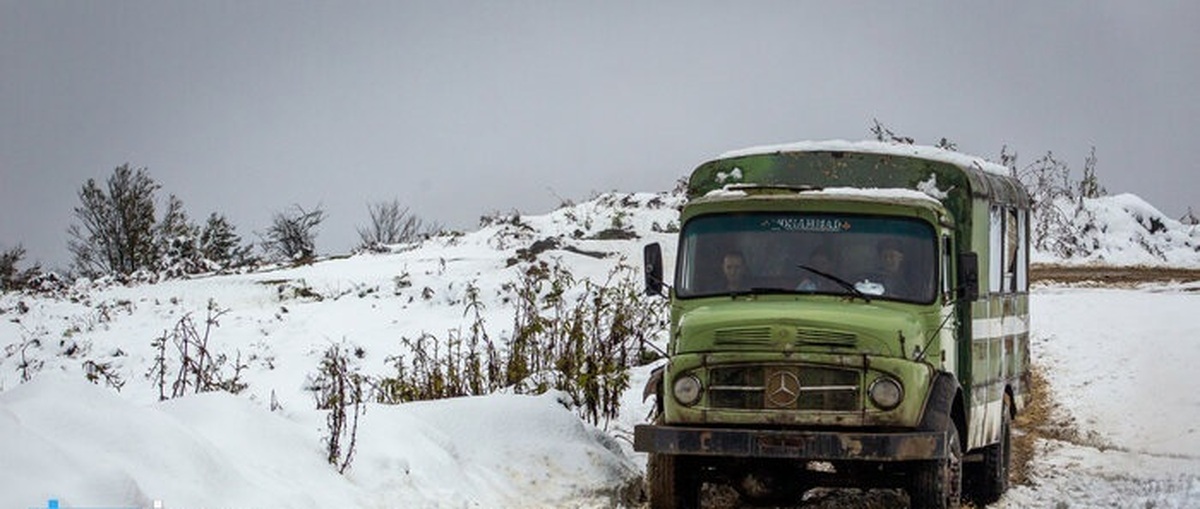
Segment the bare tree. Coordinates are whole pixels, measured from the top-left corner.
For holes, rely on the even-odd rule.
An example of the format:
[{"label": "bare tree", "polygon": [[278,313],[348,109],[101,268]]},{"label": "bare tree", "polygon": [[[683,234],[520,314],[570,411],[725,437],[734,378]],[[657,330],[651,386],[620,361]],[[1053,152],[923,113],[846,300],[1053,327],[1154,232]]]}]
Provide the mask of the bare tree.
[{"label": "bare tree", "polygon": [[41,272],[40,266],[36,265],[28,269],[22,270],[18,269],[17,266],[25,256],[25,250],[23,246],[18,246],[6,251],[0,252],[0,291],[5,291],[18,290],[23,288],[36,276]]},{"label": "bare tree", "polygon": [[911,137],[901,136],[897,135],[891,130],[885,126],[876,119],[873,119],[873,125],[870,130],[877,141],[891,143],[904,144],[913,145],[915,140]]},{"label": "bare tree", "polygon": [[371,222],[369,226],[357,228],[360,238],[359,248],[363,250],[382,251],[386,245],[412,242],[431,230],[423,220],[411,213],[407,207],[402,207],[397,199],[387,202],[379,202],[368,205]]},{"label": "bare tree", "polygon": [[150,178],[145,168],[133,169],[127,164],[116,168],[106,183],[106,189],[102,189],[94,179],[89,179],[79,192],[81,205],[73,210],[81,224],[72,224],[67,231],[70,236],[68,247],[74,258],[74,266],[82,275],[91,277],[106,274],[130,274],[138,270],[155,268],[158,251],[155,235],[155,214],[154,193],[160,186]]},{"label": "bare tree", "polygon": [[1198,218],[1191,207],[1189,207],[1186,214],[1180,218],[1180,222],[1186,225],[1194,226],[1195,225],[1200,225],[1200,218]]},{"label": "bare tree", "polygon": [[[1015,173],[1028,192],[1032,203],[1033,222],[1031,239],[1034,247],[1040,251],[1064,257],[1078,256],[1090,252],[1090,248],[1079,242],[1081,230],[1089,228],[1095,219],[1094,214],[1085,205],[1085,200],[1097,198],[1107,195],[1107,191],[1100,183],[1096,173],[1096,159],[1094,146],[1084,162],[1082,179],[1076,181],[1071,178],[1071,169],[1067,163],[1057,158],[1050,152]],[[1015,155],[1011,167],[1015,168]]]},{"label": "bare tree", "polygon": [[1002,146],[999,158],[999,164],[1007,168],[1013,178],[1019,178],[1019,173],[1020,171],[1017,165],[1018,153],[1013,149],[1010,153],[1010,148],[1006,145]]},{"label": "bare tree", "polygon": [[298,205],[293,205],[294,210],[289,213],[275,213],[272,225],[268,228],[265,234],[261,235],[263,248],[268,255],[283,260],[301,262],[311,260],[315,255],[315,242],[316,234],[315,230],[325,218],[325,214],[319,205],[313,210],[306,210]]},{"label": "bare tree", "polygon": [[1095,168],[1097,161],[1095,153],[1095,147],[1093,146],[1089,154],[1085,159],[1083,170],[1083,176],[1079,183],[1079,197],[1081,206],[1083,199],[1096,198],[1107,195],[1107,190],[1100,184],[1096,174]]}]

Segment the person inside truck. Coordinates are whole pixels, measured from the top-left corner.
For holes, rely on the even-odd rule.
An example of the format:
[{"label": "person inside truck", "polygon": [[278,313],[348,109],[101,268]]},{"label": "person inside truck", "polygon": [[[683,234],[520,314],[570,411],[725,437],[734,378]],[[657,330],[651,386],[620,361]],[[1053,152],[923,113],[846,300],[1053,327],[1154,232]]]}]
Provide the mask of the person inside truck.
[{"label": "person inside truck", "polygon": [[[821,245],[813,249],[809,256],[806,266],[821,272],[832,275],[835,269],[832,255],[830,250],[827,246]],[[835,291],[838,287],[831,280],[808,272],[801,280],[797,286],[797,290],[812,292],[823,291]]]},{"label": "person inside truck", "polygon": [[879,276],[884,287],[886,295],[906,295],[909,290],[905,268],[905,254],[899,242],[893,239],[887,239],[880,242],[877,247],[877,252],[879,263]]},{"label": "person inside truck", "polygon": [[745,260],[743,255],[737,251],[730,251],[724,255],[721,267],[725,282],[724,290],[729,291],[739,291],[748,289]]}]

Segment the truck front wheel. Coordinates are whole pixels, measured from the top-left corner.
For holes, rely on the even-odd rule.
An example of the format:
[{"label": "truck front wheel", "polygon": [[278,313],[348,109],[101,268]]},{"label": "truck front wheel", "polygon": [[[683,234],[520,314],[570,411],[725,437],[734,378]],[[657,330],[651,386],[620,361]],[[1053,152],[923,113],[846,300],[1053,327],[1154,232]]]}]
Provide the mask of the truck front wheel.
[{"label": "truck front wheel", "polygon": [[923,461],[915,465],[909,480],[907,491],[913,509],[955,509],[960,507],[962,487],[962,454],[957,431],[954,425],[950,423],[948,431],[948,456],[945,460]]},{"label": "truck front wheel", "polygon": [[698,470],[692,466],[689,457],[676,455],[650,453],[647,472],[651,509],[699,509],[701,483]]}]

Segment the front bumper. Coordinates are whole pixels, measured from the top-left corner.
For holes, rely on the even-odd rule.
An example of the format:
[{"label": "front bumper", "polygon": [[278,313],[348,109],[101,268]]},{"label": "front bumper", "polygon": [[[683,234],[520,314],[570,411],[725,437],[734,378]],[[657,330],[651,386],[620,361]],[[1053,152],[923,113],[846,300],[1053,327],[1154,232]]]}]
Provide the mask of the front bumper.
[{"label": "front bumper", "polygon": [[822,461],[848,460],[865,461],[902,461],[943,459],[947,457],[947,433],[939,431],[918,431],[889,433],[765,430],[638,425],[635,429],[634,449],[639,452],[662,454],[712,456],[751,458],[780,458]]}]

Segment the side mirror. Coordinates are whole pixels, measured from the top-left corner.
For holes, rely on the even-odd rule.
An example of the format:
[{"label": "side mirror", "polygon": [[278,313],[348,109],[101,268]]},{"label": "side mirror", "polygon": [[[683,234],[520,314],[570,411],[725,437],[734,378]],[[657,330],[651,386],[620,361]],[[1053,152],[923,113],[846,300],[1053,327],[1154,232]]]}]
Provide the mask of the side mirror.
[{"label": "side mirror", "polygon": [[965,252],[958,255],[958,294],[959,299],[969,302],[977,301],[979,297],[979,274],[978,255],[974,252]]},{"label": "side mirror", "polygon": [[661,295],[663,284],[663,264],[661,246],[657,243],[651,243],[644,246],[644,261],[645,295]]}]

